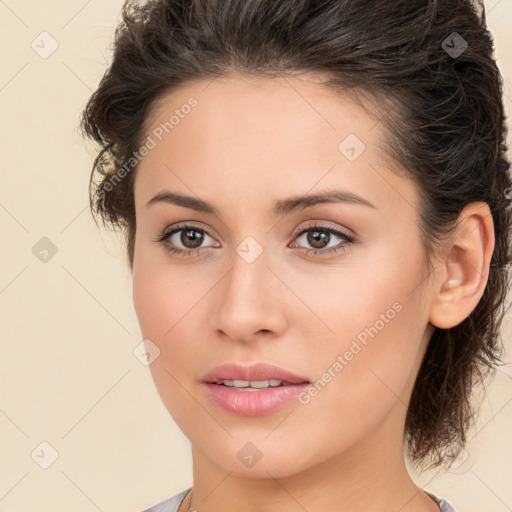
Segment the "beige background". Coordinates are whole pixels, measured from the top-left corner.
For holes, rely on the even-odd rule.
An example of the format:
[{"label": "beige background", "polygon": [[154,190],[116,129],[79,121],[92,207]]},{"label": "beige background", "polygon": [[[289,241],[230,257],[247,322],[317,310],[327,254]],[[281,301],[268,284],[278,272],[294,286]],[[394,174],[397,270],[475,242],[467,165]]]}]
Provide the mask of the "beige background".
[{"label": "beige background", "polygon": [[[84,143],[77,130],[79,114],[110,61],[110,47],[122,0],[0,1],[0,39],[2,46],[0,92],[2,157],[0,198],[1,254],[0,277],[0,311],[3,334],[0,364],[0,511],[137,512],[174,494],[191,485],[191,462],[188,441],[174,423],[159,399],[148,369],[132,353],[142,341],[132,303],[130,274],[125,263],[122,245],[108,232],[98,230],[88,211],[87,192],[90,169],[95,152],[91,143]],[[459,512],[504,512],[512,510],[512,370],[510,365],[499,371],[488,392],[465,462],[443,475],[428,474],[420,478],[426,488],[450,499]],[[498,63],[505,80],[507,115],[512,113],[512,0],[487,0],[488,25],[494,34]],[[512,327],[509,314],[505,331],[510,355]],[[47,469],[40,467],[51,463],[53,450],[59,455]],[[47,57],[53,43],[59,47]]]}]

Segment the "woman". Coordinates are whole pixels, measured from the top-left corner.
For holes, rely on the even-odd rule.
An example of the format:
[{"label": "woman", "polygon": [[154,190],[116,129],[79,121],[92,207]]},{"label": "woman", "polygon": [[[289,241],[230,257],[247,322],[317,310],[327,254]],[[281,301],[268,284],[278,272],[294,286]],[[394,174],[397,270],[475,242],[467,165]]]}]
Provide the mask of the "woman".
[{"label": "woman", "polygon": [[500,362],[501,341],[499,337],[510,262],[511,184],[505,153],[501,77],[492,55],[492,41],[474,5],[468,1],[426,0],[326,0],[318,3],[305,0],[155,0],[142,5],[126,2],[116,36],[113,61],[83,113],[82,130],[102,146],[91,176],[91,210],[126,235],[126,252],[133,277],[133,298],[150,369],[162,401],[192,444],[193,486],[146,511],[275,511],[318,510],[429,512],[455,510],[449,502],[414,484],[406,468],[405,455],[420,469],[450,464],[464,445],[474,411],[469,402],[473,386]]}]

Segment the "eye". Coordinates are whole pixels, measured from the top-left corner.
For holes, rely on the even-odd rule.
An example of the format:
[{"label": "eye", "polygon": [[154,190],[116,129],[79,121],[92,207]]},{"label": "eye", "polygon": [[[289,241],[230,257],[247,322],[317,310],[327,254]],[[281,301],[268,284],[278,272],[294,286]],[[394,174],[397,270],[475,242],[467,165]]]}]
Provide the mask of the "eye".
[{"label": "eye", "polygon": [[[171,230],[165,231],[158,237],[154,241],[162,244],[167,251],[181,256],[190,255],[199,256],[208,248],[199,246],[205,241],[205,237],[212,238],[205,230],[195,225],[187,224],[175,225]],[[218,243],[217,247],[221,246]]]},{"label": "eye", "polygon": [[[318,224],[313,225],[301,230],[296,236],[296,240],[304,239],[302,240],[314,248],[312,249],[305,248],[306,254],[312,254],[316,256],[318,253],[325,254],[330,254],[339,252],[347,249],[349,245],[353,244],[356,241],[354,237],[338,229]],[[339,243],[326,249],[332,241],[333,237],[342,240],[341,244]]]},{"label": "eye", "polygon": [[[165,250],[178,256],[199,256],[208,250],[208,246],[201,247],[206,238],[214,239],[206,230],[196,225],[190,224],[179,224],[159,235],[154,241],[163,245]],[[300,247],[306,254],[321,255],[336,253],[344,250],[356,241],[354,237],[338,229],[318,224],[315,224],[299,231],[295,238],[297,240],[304,238],[303,242],[310,244],[313,248],[311,249]],[[333,236],[343,242],[326,249],[332,241]],[[215,247],[220,247],[217,241]]]}]

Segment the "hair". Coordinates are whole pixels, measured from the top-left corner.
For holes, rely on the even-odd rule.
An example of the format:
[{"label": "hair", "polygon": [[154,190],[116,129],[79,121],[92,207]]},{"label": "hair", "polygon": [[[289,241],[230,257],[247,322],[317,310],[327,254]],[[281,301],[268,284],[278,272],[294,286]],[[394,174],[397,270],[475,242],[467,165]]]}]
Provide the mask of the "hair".
[{"label": "hair", "polygon": [[[90,206],[94,218],[123,233],[130,267],[133,271],[135,232],[134,182],[137,166],[133,164],[133,154],[140,146],[149,114],[159,99],[192,81],[239,75],[268,78],[308,72],[325,78],[322,85],[344,93],[362,94],[381,106],[380,118],[385,128],[385,152],[416,185],[420,199],[418,217],[422,240],[429,265],[436,246],[455,229],[457,217],[465,206],[478,200],[490,205],[496,239],[485,290],[477,306],[463,322],[449,329],[434,328],[414,385],[405,422],[404,445],[415,467],[431,468],[453,459],[465,445],[468,431],[474,421],[476,408],[470,401],[473,388],[501,363],[503,347],[500,332],[509,280],[508,266],[511,261],[511,178],[506,153],[506,130],[502,97],[502,78],[493,57],[493,41],[485,22],[485,11],[479,13],[477,5],[466,0],[213,0],[151,0],[142,5],[128,0],[123,5],[122,18],[115,32],[113,60],[84,109],[80,125],[82,132],[102,147],[93,164],[89,185]],[[128,161],[134,170],[126,171]]]}]

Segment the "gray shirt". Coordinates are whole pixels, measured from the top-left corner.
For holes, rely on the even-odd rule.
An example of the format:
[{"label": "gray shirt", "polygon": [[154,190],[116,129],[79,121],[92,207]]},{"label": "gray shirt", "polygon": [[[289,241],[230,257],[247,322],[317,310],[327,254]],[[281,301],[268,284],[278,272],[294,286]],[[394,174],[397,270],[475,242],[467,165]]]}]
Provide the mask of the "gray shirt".
[{"label": "gray shirt", "polygon": [[[190,490],[189,488],[166,500],[160,503],[155,505],[148,509],[142,512],[177,512],[180,505],[186,495]],[[445,499],[438,498],[437,496],[430,492],[425,491],[439,506],[440,512],[456,512],[452,505],[448,503]]]}]

